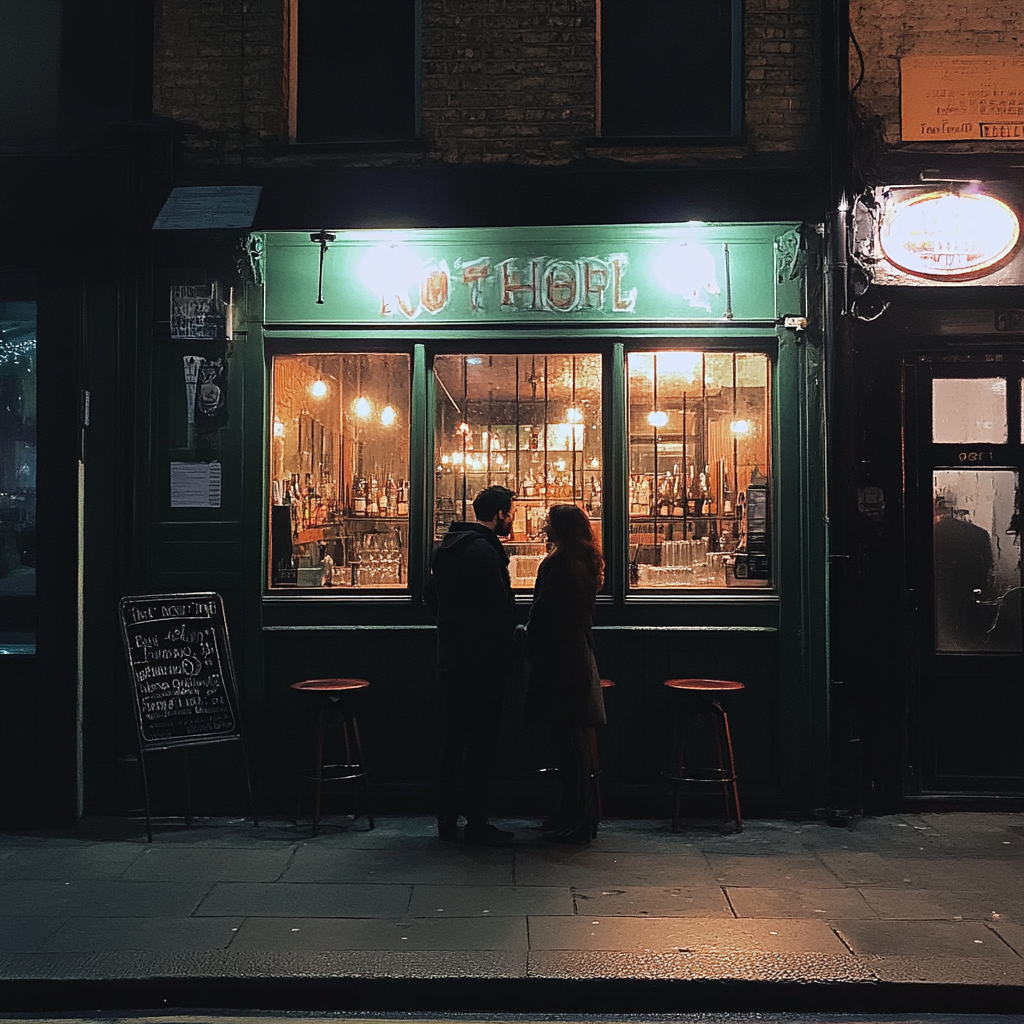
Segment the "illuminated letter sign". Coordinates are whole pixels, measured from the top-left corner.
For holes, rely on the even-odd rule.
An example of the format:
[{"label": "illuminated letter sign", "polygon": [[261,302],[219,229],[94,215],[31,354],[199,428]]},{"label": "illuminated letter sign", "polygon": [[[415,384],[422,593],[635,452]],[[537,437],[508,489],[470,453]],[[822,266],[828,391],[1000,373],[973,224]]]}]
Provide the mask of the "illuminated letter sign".
[{"label": "illuminated letter sign", "polygon": [[881,222],[879,239],[882,250],[889,262],[910,274],[941,278],[972,274],[994,267],[1014,249],[1020,234],[1019,218],[1007,204],[991,196],[973,193],[929,192],[901,202],[890,201]]}]

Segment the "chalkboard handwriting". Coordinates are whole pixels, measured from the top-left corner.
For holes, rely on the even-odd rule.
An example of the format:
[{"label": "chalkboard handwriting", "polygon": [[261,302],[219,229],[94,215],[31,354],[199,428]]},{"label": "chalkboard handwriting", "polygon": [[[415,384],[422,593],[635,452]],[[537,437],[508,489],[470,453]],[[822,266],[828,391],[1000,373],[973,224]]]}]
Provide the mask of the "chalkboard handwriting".
[{"label": "chalkboard handwriting", "polygon": [[155,747],[207,742],[241,735],[223,606],[217,594],[157,595],[121,599],[122,626],[141,743]]},{"label": "chalkboard handwriting", "polygon": [[132,622],[137,623],[148,621],[156,621],[170,619],[216,619],[219,610],[217,604],[211,601],[190,601],[179,604],[163,604],[143,606],[130,606],[128,610]]}]

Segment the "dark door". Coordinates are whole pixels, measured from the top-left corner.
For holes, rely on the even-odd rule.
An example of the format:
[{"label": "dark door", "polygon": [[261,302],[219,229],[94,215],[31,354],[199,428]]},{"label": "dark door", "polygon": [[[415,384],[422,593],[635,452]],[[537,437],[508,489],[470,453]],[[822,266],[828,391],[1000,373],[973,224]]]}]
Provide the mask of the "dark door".
[{"label": "dark door", "polygon": [[1024,794],[1024,666],[1021,585],[1020,485],[1024,467],[1022,359],[1017,353],[995,352],[921,356],[907,367],[906,479],[907,579],[912,614],[908,637],[911,673],[907,784],[912,793]]}]

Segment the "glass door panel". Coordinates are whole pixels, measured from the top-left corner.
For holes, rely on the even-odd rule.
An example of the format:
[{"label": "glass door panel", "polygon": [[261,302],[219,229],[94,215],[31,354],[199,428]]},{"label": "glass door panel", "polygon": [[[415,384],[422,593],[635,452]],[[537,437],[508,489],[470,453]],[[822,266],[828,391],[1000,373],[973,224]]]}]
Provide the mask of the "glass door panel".
[{"label": "glass door panel", "polygon": [[935,648],[937,652],[1020,652],[1022,648],[1020,613],[1020,550],[1018,536],[1012,532],[1019,491],[1018,473],[1010,470],[969,470],[943,469],[933,471],[934,525],[933,539],[935,612]]},{"label": "glass door panel", "polygon": [[1007,382],[1005,378],[937,378],[932,381],[932,443],[988,443],[1001,444],[1007,442],[1007,423],[1006,406]]}]

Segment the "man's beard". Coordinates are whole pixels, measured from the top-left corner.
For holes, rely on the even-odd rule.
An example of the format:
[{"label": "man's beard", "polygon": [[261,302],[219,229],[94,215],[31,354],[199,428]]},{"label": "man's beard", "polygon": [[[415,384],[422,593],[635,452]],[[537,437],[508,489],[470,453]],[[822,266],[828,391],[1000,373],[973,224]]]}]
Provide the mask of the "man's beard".
[{"label": "man's beard", "polygon": [[499,537],[511,537],[513,526],[512,518],[505,520],[499,520],[496,532]]}]

